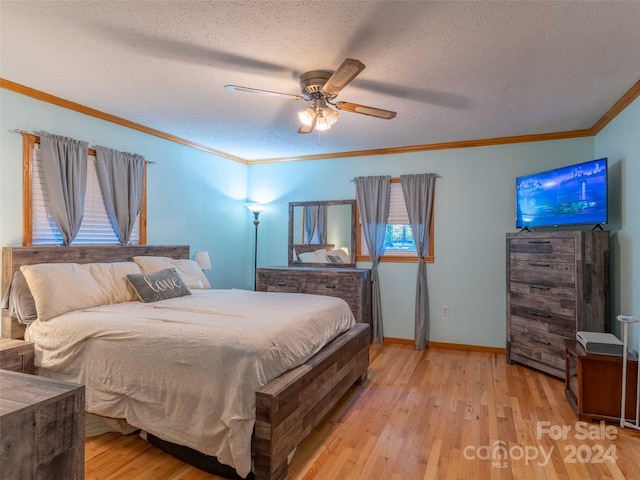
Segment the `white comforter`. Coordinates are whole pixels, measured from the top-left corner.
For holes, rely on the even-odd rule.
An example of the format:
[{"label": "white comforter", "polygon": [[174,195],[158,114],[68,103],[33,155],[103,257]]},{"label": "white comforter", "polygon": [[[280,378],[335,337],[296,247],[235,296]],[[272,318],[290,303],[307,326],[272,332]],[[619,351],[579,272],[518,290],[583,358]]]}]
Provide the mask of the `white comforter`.
[{"label": "white comforter", "polygon": [[255,418],[255,390],[286,371],[303,363],[317,352],[330,340],[354,324],[353,316],[345,301],[327,296],[255,292],[240,290],[193,290],[193,295],[151,303],[132,302],[98,307],[68,313],[43,322],[36,321],[27,329],[26,338],[35,344],[39,374],[86,385],[86,411],[100,415],[125,419],[131,424],[166,440],[196,449],[234,467],[242,477],[251,471],[251,439]]}]

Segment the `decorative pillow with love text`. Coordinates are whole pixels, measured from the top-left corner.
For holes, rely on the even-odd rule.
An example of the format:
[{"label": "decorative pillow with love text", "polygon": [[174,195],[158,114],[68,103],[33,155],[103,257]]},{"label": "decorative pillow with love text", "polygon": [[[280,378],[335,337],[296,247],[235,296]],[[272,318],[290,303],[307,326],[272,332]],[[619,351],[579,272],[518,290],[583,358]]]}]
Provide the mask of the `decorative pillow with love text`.
[{"label": "decorative pillow with love text", "polygon": [[191,295],[191,293],[178,273],[175,268],[168,268],[154,273],[144,274],[131,274],[127,275],[127,279],[135,290],[140,300],[146,303],[189,295]]}]

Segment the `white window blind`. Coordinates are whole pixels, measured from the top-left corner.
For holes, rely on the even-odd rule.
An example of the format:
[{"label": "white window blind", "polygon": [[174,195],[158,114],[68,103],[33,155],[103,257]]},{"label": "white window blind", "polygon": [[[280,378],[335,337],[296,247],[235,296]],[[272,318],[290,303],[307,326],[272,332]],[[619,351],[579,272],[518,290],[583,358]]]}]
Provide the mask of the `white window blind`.
[{"label": "white window blind", "polygon": [[[88,156],[87,181],[83,220],[78,234],[71,244],[108,244],[119,243],[117,235],[108,219],[97,177],[94,156]],[[62,244],[62,237],[55,222],[50,214],[48,195],[44,186],[42,172],[42,156],[40,150],[40,146],[35,144],[33,154],[32,177],[32,244]],[[139,244],[140,234],[139,222],[140,215],[138,215],[131,237],[131,244]]]},{"label": "white window blind", "polygon": [[403,193],[401,183],[397,182],[392,182],[390,185],[390,195],[389,214],[387,222],[388,224],[397,225],[410,225],[410,223]]}]

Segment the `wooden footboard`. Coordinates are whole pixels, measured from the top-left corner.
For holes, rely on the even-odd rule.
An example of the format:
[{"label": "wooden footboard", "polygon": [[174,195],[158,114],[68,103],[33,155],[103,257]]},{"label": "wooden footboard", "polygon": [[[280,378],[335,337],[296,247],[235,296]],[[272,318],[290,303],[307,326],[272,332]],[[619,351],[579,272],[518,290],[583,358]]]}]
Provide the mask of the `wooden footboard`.
[{"label": "wooden footboard", "polygon": [[280,480],[285,478],[287,473],[287,458],[290,453],[314,428],[354,383],[366,380],[369,358],[370,327],[366,324],[359,323],[350,330],[327,345],[316,355],[303,365],[283,375],[256,391],[256,421],[254,439],[254,469],[256,480]]}]

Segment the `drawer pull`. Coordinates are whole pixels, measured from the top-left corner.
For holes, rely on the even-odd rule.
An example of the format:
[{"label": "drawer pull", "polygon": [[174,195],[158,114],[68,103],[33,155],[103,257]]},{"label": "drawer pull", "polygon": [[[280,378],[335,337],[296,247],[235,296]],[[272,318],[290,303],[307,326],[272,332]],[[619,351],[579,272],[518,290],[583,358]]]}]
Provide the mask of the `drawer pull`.
[{"label": "drawer pull", "polygon": [[551,315],[547,314],[540,313],[535,311],[528,311],[529,314],[536,316],[547,318],[551,318]]},{"label": "drawer pull", "polygon": [[535,240],[531,240],[527,242],[531,244],[549,244],[550,242],[551,241]]},{"label": "drawer pull", "polygon": [[549,341],[547,341],[539,339],[535,337],[530,337],[530,340],[533,342],[544,345],[549,346],[550,346],[553,344]]},{"label": "drawer pull", "polygon": [[538,267],[549,267],[552,265],[548,264],[538,263],[529,262],[528,264],[531,266]]},{"label": "drawer pull", "polygon": [[277,286],[282,287],[286,286],[287,284],[287,282],[282,280],[280,280],[276,282]]},{"label": "drawer pull", "polygon": [[529,285],[530,288],[542,290],[549,290],[551,287],[546,286],[542,285]]},{"label": "drawer pull", "polygon": [[329,283],[325,285],[325,288],[330,289],[335,289],[336,287],[336,285],[332,283]]}]

